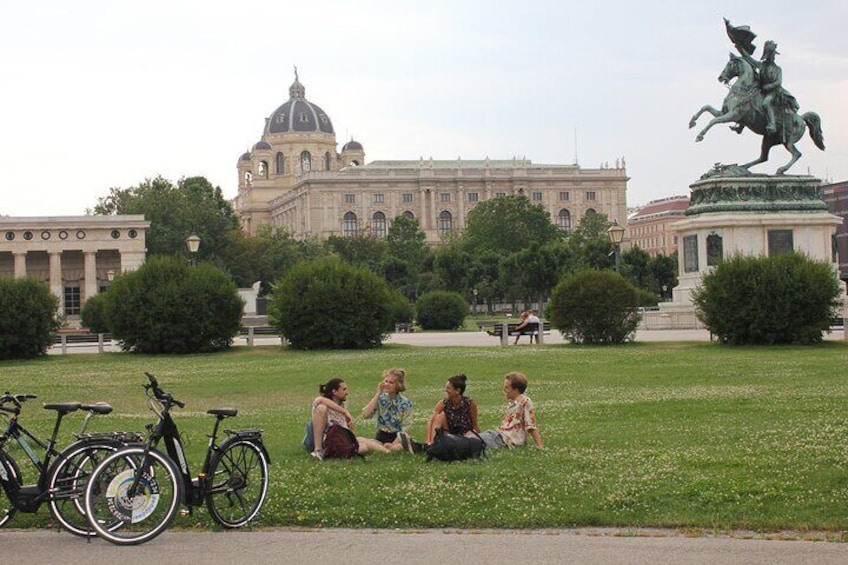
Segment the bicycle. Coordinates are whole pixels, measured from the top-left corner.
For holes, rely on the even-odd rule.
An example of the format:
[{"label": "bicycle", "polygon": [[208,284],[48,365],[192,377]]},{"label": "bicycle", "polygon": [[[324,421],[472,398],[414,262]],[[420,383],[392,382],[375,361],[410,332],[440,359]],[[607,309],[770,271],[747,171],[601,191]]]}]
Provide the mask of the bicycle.
[{"label": "bicycle", "polygon": [[[262,429],[223,430],[228,437],[218,444],[217,438],[221,421],[237,415],[237,408],[210,409],[206,412],[215,418],[201,471],[195,478],[191,476],[178,428],[171,415],[173,406],[184,408],[185,404],[161,389],[153,374],[145,373],[149,381],[144,387],[150,409],[157,414],[158,422],[151,426],[147,441],[142,445],[126,447],[108,456],[94,469],[85,491],[85,510],[91,527],[104,539],[118,545],[135,545],[151,540],[168,528],[183,504],[189,508],[183,514],[191,514],[193,508],[205,504],[215,522],[226,528],[237,528],[249,524],[258,513],[267,495],[269,457],[262,440]],[[119,521],[121,527],[110,529],[103,526],[113,520]],[[167,455],[158,449],[160,441],[164,442]]]},{"label": "bicycle", "polygon": [[[66,531],[83,537],[94,535],[84,515],[84,508],[81,501],[87,479],[95,465],[108,454],[131,442],[139,442],[142,438],[139,434],[119,432],[85,434],[89,421],[95,414],[104,415],[112,412],[112,407],[106,403],[84,404],[73,402],[44,404],[44,409],[57,411],[56,419],[50,439],[45,442],[19,422],[23,402],[37,398],[35,394],[11,394],[7,392],[0,397],[0,413],[9,418],[9,422],[0,438],[0,483],[6,495],[6,503],[0,502],[0,527],[4,526],[16,512],[35,513],[44,502],[48,503],[51,513]],[[88,411],[80,431],[76,435],[77,440],[60,452],[56,449],[58,432],[64,416],[79,410]],[[21,470],[17,462],[5,448],[10,439],[19,445],[38,473],[36,484],[24,485]],[[115,528],[118,524],[112,520],[105,528]],[[43,451],[43,456],[38,453],[39,449]]]}]

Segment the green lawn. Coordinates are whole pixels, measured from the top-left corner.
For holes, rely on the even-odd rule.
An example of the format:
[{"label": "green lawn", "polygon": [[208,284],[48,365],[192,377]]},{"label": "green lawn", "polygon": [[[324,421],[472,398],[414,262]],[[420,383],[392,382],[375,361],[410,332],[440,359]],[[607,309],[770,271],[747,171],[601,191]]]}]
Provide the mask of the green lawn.
[{"label": "green lawn", "polygon": [[[0,362],[0,387],[6,391],[38,393],[39,399],[28,406],[22,418],[47,435],[53,414],[40,409],[40,401],[108,400],[116,412],[98,422],[97,429],[140,429],[153,420],[142,395],[145,369],[156,374],[163,386],[188,405],[175,415],[189,441],[190,464],[199,466],[211,420],[204,412],[211,407],[232,405],[241,409],[232,426],[263,428],[272,463],[272,490],[258,522],[263,526],[526,528],[593,526],[776,530],[782,529],[840,531],[848,527],[848,345],[830,341],[818,347],[731,348],[703,343],[630,344],[609,349],[568,345],[504,348],[415,348],[395,345],[364,352],[296,352],[276,347],[243,348],[217,355],[158,357],[123,354],[53,356],[33,362]],[[470,377],[468,394],[479,403],[482,428],[495,427],[503,405],[502,374],[515,369],[528,374],[546,451],[529,448],[492,453],[486,460],[448,465],[405,454],[371,455],[364,460],[316,462],[299,447],[303,429],[318,383],[339,375],[352,387],[350,407],[356,414],[373,394],[383,369],[396,365],[407,369],[408,395],[417,404],[413,436],[419,436],[448,376],[463,371]],[[12,525],[50,524],[49,512],[43,507],[35,517],[17,514]],[[177,522],[185,526],[208,526],[211,521],[204,509]],[[65,429],[65,442],[81,417],[71,417]],[[371,422],[358,422],[360,435],[372,434]]]}]

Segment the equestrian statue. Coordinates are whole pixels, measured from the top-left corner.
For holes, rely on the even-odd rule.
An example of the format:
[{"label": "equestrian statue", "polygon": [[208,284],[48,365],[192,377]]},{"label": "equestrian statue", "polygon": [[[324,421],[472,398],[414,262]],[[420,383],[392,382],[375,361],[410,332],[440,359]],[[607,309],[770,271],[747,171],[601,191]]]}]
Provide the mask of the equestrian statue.
[{"label": "equestrian statue", "polygon": [[782,86],[782,69],[776,64],[777,44],[772,40],[765,41],[759,62],[752,57],[756,48],[752,41],[757,37],[748,26],[733,27],[728,20],[724,19],[727,34],[740,55],[732,54],[718,79],[730,88],[720,111],[709,105],[703,106],[690,120],[689,127],[694,128],[698,119],[705,111],[715,116],[697,135],[696,141],[702,141],[708,130],[716,124],[734,122],[732,130],[741,134],[746,127],[762,137],[760,157],[740,167],[746,170],[753,166],[767,161],[771,147],[782,144],[792,156],[790,161],[775,172],[782,176],[802,155],[795,145],[807,129],[816,146],[821,150],[825,149],[820,117],[814,111],[798,115],[799,106],[795,98]]}]

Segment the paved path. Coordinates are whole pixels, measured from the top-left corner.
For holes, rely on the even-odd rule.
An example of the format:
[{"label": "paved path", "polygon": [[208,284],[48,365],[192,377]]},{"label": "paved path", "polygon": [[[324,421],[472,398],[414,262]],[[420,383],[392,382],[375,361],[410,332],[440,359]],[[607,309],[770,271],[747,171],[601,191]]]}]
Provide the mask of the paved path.
[{"label": "paved path", "polygon": [[38,530],[0,530],[0,549],[4,563],[18,565],[41,564],[81,565],[102,564],[134,565],[169,564],[215,565],[314,564],[342,563],[354,565],[455,563],[496,565],[503,563],[552,564],[571,563],[585,565],[628,564],[719,565],[723,564],[774,565],[789,564],[824,565],[848,563],[848,544],[818,541],[785,541],[731,537],[690,537],[674,531],[633,531],[590,529],[531,531],[449,531],[334,530],[275,530],[223,532],[168,532],[142,546],[118,547],[96,539],[91,542],[61,532]]}]

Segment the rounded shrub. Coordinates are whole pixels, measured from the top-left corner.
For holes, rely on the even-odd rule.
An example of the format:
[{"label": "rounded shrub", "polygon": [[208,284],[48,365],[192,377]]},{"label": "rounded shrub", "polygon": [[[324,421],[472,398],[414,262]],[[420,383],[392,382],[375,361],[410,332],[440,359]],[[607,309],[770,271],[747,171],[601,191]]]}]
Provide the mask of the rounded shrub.
[{"label": "rounded shrub", "polygon": [[453,330],[462,326],[468,309],[467,305],[461,294],[455,292],[438,290],[424,293],[417,301],[415,306],[417,323],[425,330]]},{"label": "rounded shrub", "polygon": [[0,344],[0,359],[23,359],[32,358],[45,354],[53,341],[54,335],[61,325],[61,317],[58,312],[59,299],[51,293],[46,284],[33,278],[5,278],[0,278]]},{"label": "rounded shrub", "polygon": [[109,327],[106,315],[106,307],[107,299],[105,294],[97,294],[87,299],[84,304],[81,311],[81,322],[84,327],[88,328],[90,332],[97,333],[109,333]]},{"label": "rounded shrub", "polygon": [[159,256],[151,258],[137,270],[116,278],[106,295],[106,314],[113,338],[121,340],[123,349],[146,353],[190,353],[215,351],[229,346],[240,327],[243,305],[234,283],[227,274],[211,264],[203,263],[190,268],[183,258]]},{"label": "rounded shrub", "polygon": [[840,288],[832,265],[797,253],[788,253],[770,257],[754,257],[737,255],[721,263],[710,273],[704,275],[699,286],[692,294],[699,320],[723,343],[738,345],[747,344],[809,344],[822,342],[822,332],[829,328],[832,319],[838,315]]},{"label": "rounded shrub", "polygon": [[638,290],[619,274],[611,271],[582,270],[561,281],[553,291],[548,307],[548,313],[552,326],[561,331],[565,337],[575,343],[598,344],[615,344],[622,343],[634,333],[639,321],[638,307],[640,296]]},{"label": "rounded shrub", "polygon": [[379,346],[394,324],[391,313],[394,297],[386,282],[365,267],[355,267],[336,256],[298,263],[282,281],[274,285],[271,306],[275,324],[294,347],[300,349],[359,349]]}]

